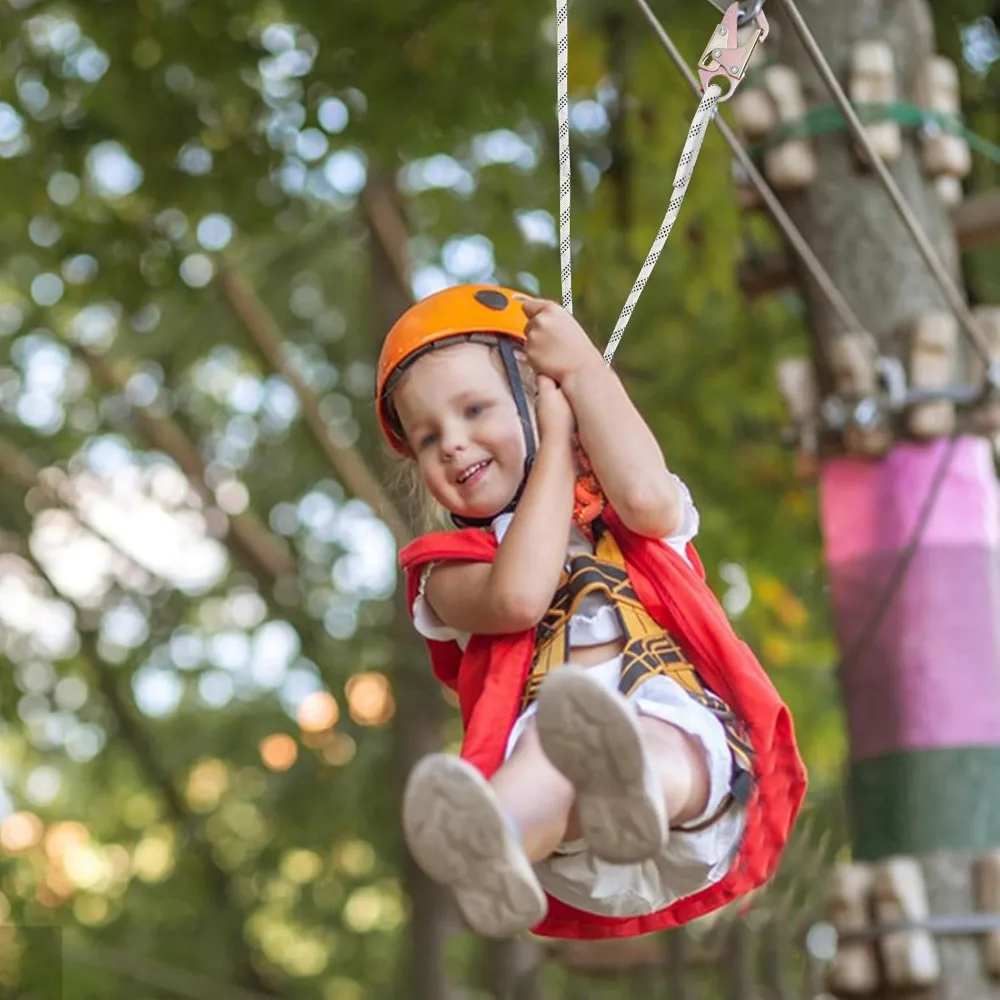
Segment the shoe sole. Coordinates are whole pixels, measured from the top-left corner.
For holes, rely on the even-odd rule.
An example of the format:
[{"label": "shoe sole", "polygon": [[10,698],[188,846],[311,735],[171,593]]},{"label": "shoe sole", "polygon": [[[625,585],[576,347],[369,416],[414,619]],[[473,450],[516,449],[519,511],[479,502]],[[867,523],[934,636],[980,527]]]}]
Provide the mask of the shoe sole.
[{"label": "shoe sole", "polygon": [[567,665],[556,670],[543,682],[538,697],[537,726],[540,743],[549,761],[574,785],[578,818],[587,844],[596,856],[613,863],[634,863],[655,856],[665,844],[668,834],[663,796],[649,766],[638,726],[624,699],[589,676],[587,670]]},{"label": "shoe sole", "polygon": [[423,759],[412,771],[404,796],[402,819],[407,843],[416,863],[433,879],[449,888],[469,926],[479,935],[494,938],[506,938],[531,929],[543,919],[547,911],[546,898],[529,861],[506,824],[491,787],[475,768],[455,756],[436,754]]}]

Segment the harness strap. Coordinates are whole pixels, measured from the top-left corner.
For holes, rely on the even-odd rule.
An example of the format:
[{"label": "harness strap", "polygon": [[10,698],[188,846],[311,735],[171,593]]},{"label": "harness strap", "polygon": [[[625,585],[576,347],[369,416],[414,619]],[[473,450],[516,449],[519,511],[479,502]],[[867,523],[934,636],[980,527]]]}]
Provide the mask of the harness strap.
[{"label": "harness strap", "polygon": [[[653,619],[640,601],[629,578],[622,554],[611,533],[595,522],[597,538],[596,553],[574,556],[562,578],[551,607],[537,628],[535,656],[522,696],[522,712],[534,701],[546,676],[570,659],[570,620],[586,596],[593,593],[604,593],[613,608],[625,636],[618,690],[627,698],[648,677],[662,675],[672,678],[697,702],[713,713],[723,726],[733,758],[732,801],[748,802],[753,785],[753,751],[743,723],[723,700],[705,686],[697,671],[673,636]],[[733,803],[727,800],[708,824],[720,816]]]}]

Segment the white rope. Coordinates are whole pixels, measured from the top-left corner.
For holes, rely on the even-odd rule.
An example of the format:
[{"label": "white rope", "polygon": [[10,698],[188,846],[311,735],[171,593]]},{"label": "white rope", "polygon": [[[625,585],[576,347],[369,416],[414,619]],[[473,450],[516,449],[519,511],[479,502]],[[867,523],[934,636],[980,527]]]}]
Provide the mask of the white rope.
[{"label": "white rope", "polygon": [[569,139],[568,68],[568,0],[557,0],[557,99],[559,162],[559,200],[560,204],[559,235],[562,293],[563,307],[572,314],[573,309],[572,292],[572,258],[570,234],[571,169]]},{"label": "white rope", "polygon": [[[714,83],[707,87],[696,111],[682,152],[673,183],[673,194],[663,221],[625,304],[605,351],[604,358],[609,365],[632,313],[665,244],[679,212],[710,122],[715,116],[722,88]],[[563,307],[572,314],[572,250],[570,232],[571,206],[571,171],[569,137],[568,65],[568,0],[556,0],[557,50],[557,104],[559,159],[559,243]]]},{"label": "white rope", "polygon": [[660,228],[630,293],[604,353],[605,362],[610,364],[632,313],[677,218],[710,122],[715,116],[722,89],[718,84],[712,83],[707,87],[696,111],[673,179],[673,194]]}]

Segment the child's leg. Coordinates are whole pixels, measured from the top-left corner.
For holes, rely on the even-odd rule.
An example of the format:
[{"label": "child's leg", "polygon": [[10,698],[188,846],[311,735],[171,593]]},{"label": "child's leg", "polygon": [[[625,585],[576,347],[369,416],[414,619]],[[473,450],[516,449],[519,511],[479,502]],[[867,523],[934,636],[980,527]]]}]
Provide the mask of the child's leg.
[{"label": "child's leg", "polygon": [[698,739],[667,722],[641,715],[637,720],[649,761],[659,780],[666,808],[669,825],[676,826],[689,822],[702,814],[707,806],[710,790],[710,778],[705,749]]},{"label": "child's leg", "polygon": [[545,896],[530,863],[513,832],[495,791],[477,770],[465,761],[449,754],[432,754],[420,761],[411,773],[403,798],[402,820],[407,843],[415,860],[430,877],[452,890],[459,908],[474,931],[488,937],[507,937],[528,930],[542,920],[546,911]]},{"label": "child's leg", "polygon": [[568,779],[575,792],[575,806],[580,828],[594,854],[607,861],[625,864],[646,860],[659,852],[667,839],[668,821],[663,782],[668,782],[671,802],[686,796],[686,782],[674,782],[671,763],[683,769],[684,760],[672,762],[670,751],[678,749],[675,743],[658,732],[651,738],[663,741],[656,749],[667,754],[664,768],[652,767],[638,718],[623,699],[607,688],[591,671],[568,664],[553,672],[543,683],[538,697],[537,724],[541,746],[554,767]]},{"label": "child's leg", "polygon": [[620,695],[608,689],[586,669],[567,666],[553,673],[541,688],[538,711],[538,731],[542,748],[556,769],[567,778],[574,789],[580,828],[594,854],[608,861],[625,863],[643,860],[656,854],[666,841],[669,826],[683,824],[704,813],[709,796],[710,778],[706,753],[700,741],[667,722],[634,714]]},{"label": "child's leg", "polygon": [[550,856],[560,843],[579,833],[569,828],[573,823],[574,790],[570,781],[552,765],[542,748],[533,718],[526,727],[510,757],[490,780],[505,813],[515,826],[526,854],[533,864]]}]

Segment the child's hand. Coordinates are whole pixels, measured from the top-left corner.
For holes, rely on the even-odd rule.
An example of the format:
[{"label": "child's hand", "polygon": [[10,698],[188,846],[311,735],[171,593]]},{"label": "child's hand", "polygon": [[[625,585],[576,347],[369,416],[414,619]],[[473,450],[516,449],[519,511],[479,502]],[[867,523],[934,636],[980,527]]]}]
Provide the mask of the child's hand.
[{"label": "child's hand", "polygon": [[527,318],[525,351],[532,366],[540,375],[545,375],[559,383],[582,366],[601,360],[601,356],[582,328],[568,312],[555,302],[524,297],[522,307]]},{"label": "child's hand", "polygon": [[565,394],[552,379],[544,375],[539,375],[537,383],[537,416],[540,440],[570,441],[575,431],[575,415]]}]

